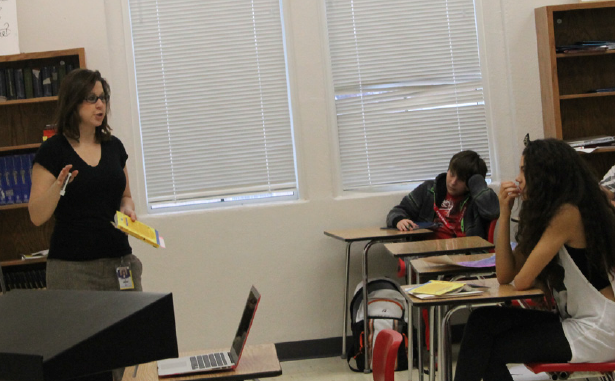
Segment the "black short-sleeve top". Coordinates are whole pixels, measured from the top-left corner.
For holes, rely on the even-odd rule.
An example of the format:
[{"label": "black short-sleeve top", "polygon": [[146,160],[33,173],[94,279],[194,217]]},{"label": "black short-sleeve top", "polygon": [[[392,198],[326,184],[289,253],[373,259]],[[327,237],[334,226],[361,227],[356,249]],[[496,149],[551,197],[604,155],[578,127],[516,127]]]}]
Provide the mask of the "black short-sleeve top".
[{"label": "black short-sleeve top", "polygon": [[50,244],[49,258],[78,261],[118,257],[132,253],[126,234],[115,228],[112,224],[116,211],[120,208],[121,199],[126,187],[125,166],[128,156],[121,141],[113,136],[110,141],[101,143],[101,158],[97,166],[90,166],[79,156],[64,136],[56,135],[43,143],[36,154],[34,161],[50,172],[56,178],[64,166],[72,164],[72,170],[80,171],[72,182],[68,184],[65,195],[61,197],[55,210],[55,225]]}]

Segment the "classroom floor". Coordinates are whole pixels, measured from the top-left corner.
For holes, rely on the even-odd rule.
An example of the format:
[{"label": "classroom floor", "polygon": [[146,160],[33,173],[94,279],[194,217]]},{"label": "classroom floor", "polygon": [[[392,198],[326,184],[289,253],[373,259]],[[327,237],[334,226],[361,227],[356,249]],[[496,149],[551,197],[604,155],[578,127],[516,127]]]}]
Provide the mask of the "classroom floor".
[{"label": "classroom floor", "polygon": [[[320,381],[369,381],[373,380],[372,373],[368,374],[353,372],[349,369],[346,360],[336,357],[292,361],[285,361],[281,363],[283,372],[282,376],[274,378],[277,381]],[[395,381],[407,381],[407,371],[400,371],[395,373]],[[418,380],[417,370],[414,368],[413,380]]]},{"label": "classroom floor", "polygon": [[[323,358],[281,362],[283,373],[280,377],[276,377],[275,381],[373,381],[372,374],[368,374],[353,372],[349,369],[346,361],[340,357]],[[544,374],[538,375],[533,375],[522,366],[517,365],[513,367],[513,378],[517,381],[526,381],[549,380],[548,376]],[[408,378],[407,371],[400,371],[395,373],[395,381],[406,381]],[[458,344],[453,344],[453,358],[455,358],[458,350]],[[418,380],[418,369],[413,369],[413,380]],[[455,366],[455,362],[453,362],[453,370]]]}]

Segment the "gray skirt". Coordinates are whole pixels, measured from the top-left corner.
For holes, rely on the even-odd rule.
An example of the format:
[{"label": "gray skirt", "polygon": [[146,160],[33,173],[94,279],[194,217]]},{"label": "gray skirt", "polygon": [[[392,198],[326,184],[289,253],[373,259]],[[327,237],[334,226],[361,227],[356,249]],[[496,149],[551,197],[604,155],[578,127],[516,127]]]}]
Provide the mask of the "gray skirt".
[{"label": "gray skirt", "polygon": [[55,259],[47,259],[46,274],[47,289],[52,290],[82,290],[105,291],[120,291],[119,283],[116,271],[117,268],[123,266],[129,266],[131,271],[135,288],[134,291],[142,291],[141,277],[142,275],[142,263],[135,255],[131,254],[118,258],[107,258],[85,261],[70,261]]}]

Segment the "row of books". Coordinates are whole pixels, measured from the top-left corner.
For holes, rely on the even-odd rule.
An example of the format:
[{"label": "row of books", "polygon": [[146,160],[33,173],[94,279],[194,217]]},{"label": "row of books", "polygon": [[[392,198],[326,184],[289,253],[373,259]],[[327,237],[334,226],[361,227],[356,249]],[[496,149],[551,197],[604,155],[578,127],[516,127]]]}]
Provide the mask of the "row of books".
[{"label": "row of books", "polygon": [[39,270],[17,271],[4,272],[5,284],[8,291],[16,289],[41,289],[46,288],[46,273],[44,269],[37,269]]},{"label": "row of books", "polygon": [[572,147],[576,149],[591,148],[595,148],[603,146],[610,146],[615,144],[615,136],[599,135],[594,136],[590,136],[582,138],[576,139],[566,140],[567,143]]},{"label": "row of books", "polygon": [[59,86],[65,75],[73,69],[73,65],[64,61],[60,61],[58,65],[45,66],[38,68],[32,68],[28,67],[22,68],[0,68],[0,101],[46,97],[54,96],[58,94]]},{"label": "row of books", "polygon": [[0,205],[17,204],[29,202],[29,198],[31,185],[31,174],[32,164],[34,157],[34,153],[30,154],[25,154],[4,156],[0,156]]},{"label": "row of books", "polygon": [[615,41],[580,41],[573,44],[569,45],[556,46],[556,53],[574,53],[597,52],[602,52],[615,49]]}]

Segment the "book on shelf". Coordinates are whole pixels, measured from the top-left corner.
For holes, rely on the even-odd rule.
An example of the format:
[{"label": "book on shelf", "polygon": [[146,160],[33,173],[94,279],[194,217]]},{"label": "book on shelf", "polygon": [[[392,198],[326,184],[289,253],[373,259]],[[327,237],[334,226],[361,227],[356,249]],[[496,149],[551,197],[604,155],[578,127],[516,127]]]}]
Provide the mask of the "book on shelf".
[{"label": "book on shelf", "polygon": [[61,83],[64,78],[66,74],[66,64],[63,60],[59,62],[58,71],[58,84],[62,84]]},{"label": "book on shelf", "polygon": [[582,138],[566,140],[564,141],[574,148],[581,147],[587,147],[603,145],[610,145],[615,143],[615,136],[599,135],[594,136],[590,136]]},{"label": "book on shelf", "polygon": [[5,69],[0,68],[0,102],[3,102],[7,100],[6,83],[6,79],[5,77],[6,73]]},{"label": "book on shelf", "polygon": [[26,98],[25,94],[25,90],[23,73],[23,69],[22,68],[18,68],[14,70],[15,79],[15,89],[16,99],[24,99]]},{"label": "book on shelf", "polygon": [[473,295],[478,295],[484,293],[487,289],[487,287],[479,285],[467,283],[455,282],[437,280],[433,280],[426,283],[407,287],[403,290],[409,294],[417,298],[422,299],[447,298],[468,296]]},{"label": "book on shelf", "polygon": [[41,70],[38,68],[33,68],[32,71],[32,78],[33,84],[32,82],[33,90],[33,96],[36,98],[43,97],[43,91],[41,75]]},{"label": "book on shelf", "polygon": [[50,67],[51,71],[51,75],[52,95],[54,96],[58,95],[59,85],[59,81],[58,66],[54,65]]},{"label": "book on shelf", "polygon": [[16,91],[14,77],[14,69],[12,68],[7,68],[6,71],[6,94],[7,100],[12,100],[16,99]]},{"label": "book on shelf", "polygon": [[21,257],[22,260],[36,259],[41,258],[46,258],[48,254],[49,250],[47,248],[46,250],[42,250],[34,253],[28,254],[22,254]]},{"label": "book on shelf", "polygon": [[41,69],[41,78],[43,93],[43,97],[49,97],[53,95],[52,85],[51,72],[51,68],[48,66],[43,66]]},{"label": "book on shelf", "polygon": [[7,164],[6,156],[0,156],[0,182],[3,192],[2,192],[4,196],[2,200],[2,204],[14,204],[14,197],[12,185],[10,179],[10,175],[8,171]]},{"label": "book on shelf", "polygon": [[30,99],[34,97],[33,92],[33,86],[32,69],[30,68],[24,68],[23,70],[23,74],[25,93],[25,97],[26,99]]},{"label": "book on shelf", "polygon": [[165,243],[163,238],[162,238],[157,230],[139,221],[132,221],[130,217],[119,211],[117,211],[114,220],[114,226],[122,231],[151,245],[157,248],[160,247],[165,248]]},{"label": "book on shelf", "polygon": [[50,124],[46,125],[43,131],[43,135],[42,140],[45,141],[49,138],[53,136],[57,133],[55,124]]},{"label": "book on shelf", "polygon": [[31,173],[30,169],[32,165],[29,154],[22,154],[17,156],[20,163],[19,170],[19,174],[18,174],[21,185],[22,200],[25,204],[29,202],[29,198],[31,186]]},{"label": "book on shelf", "polygon": [[20,204],[24,202],[23,197],[23,186],[20,177],[21,166],[21,162],[16,154],[15,155],[7,156],[7,160],[9,164],[11,171],[12,176],[11,179],[13,186],[14,195],[16,204]]}]

